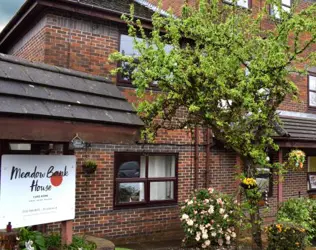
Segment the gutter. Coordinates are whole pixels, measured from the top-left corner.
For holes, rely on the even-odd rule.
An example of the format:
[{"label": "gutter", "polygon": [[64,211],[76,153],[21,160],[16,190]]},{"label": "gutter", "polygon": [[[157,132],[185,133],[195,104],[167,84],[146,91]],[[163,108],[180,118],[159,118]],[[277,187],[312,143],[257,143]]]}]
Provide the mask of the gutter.
[{"label": "gutter", "polygon": [[[17,26],[26,18],[28,14],[34,10],[37,6],[38,4],[32,0],[27,0],[21,7],[18,11],[0,33],[0,48],[5,41],[12,33]],[[28,9],[24,11],[24,9],[26,9],[28,5],[31,5]],[[31,4],[33,2],[35,3]],[[11,28],[9,27],[12,26]]]},{"label": "gutter", "polygon": [[210,184],[210,180],[209,176],[210,172],[210,141],[210,136],[212,135],[212,131],[207,126],[206,131],[206,158],[205,162],[206,172],[206,178],[205,182],[206,184],[206,188],[208,188]]},{"label": "gutter", "polygon": [[[127,13],[115,10],[102,7],[96,6],[91,4],[85,3],[80,2],[80,0],[57,0],[61,2],[69,3],[82,6],[82,7],[92,9],[90,10],[95,9],[101,11],[109,12],[111,13],[120,15],[125,14],[129,15],[129,13]],[[135,17],[135,18],[149,22],[150,22],[153,20],[142,17],[136,16]],[[42,2],[48,2],[46,1],[39,0],[40,4]],[[137,0],[136,2],[138,2]]]},{"label": "gutter", "polygon": [[198,187],[198,177],[199,161],[199,131],[197,125],[195,128],[195,151],[194,164],[195,168],[194,175],[194,188],[197,189]]}]

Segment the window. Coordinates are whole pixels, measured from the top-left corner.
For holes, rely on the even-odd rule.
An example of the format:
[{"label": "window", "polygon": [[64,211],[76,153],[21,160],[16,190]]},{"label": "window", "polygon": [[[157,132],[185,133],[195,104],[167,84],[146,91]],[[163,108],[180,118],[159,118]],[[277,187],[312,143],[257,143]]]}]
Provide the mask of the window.
[{"label": "window", "polygon": [[165,204],[176,203],[177,199],[176,186],[177,188],[177,176],[176,172],[177,162],[177,156],[173,154],[150,154],[142,155],[138,153],[115,153],[115,207],[121,207],[135,205],[143,206],[159,204]]},{"label": "window", "polygon": [[[133,42],[134,38],[130,36],[121,34],[123,35],[120,36],[120,52],[124,55],[132,56],[136,58],[135,59],[139,56],[139,53],[134,49],[133,44],[134,46]],[[119,66],[123,68],[123,72],[119,73],[118,77],[118,81],[121,83],[131,83],[131,76],[134,69],[126,62],[121,62]],[[140,41],[142,40],[140,39],[139,39]]]},{"label": "window", "polygon": [[316,189],[316,156],[309,156],[308,159],[308,176],[307,181],[308,179],[307,188],[307,189],[311,191],[311,190],[315,191]]},{"label": "window", "polygon": [[10,143],[9,146],[10,146],[10,150],[15,151],[30,151],[31,149],[31,144],[27,143]]},{"label": "window", "polygon": [[308,172],[316,172],[316,156],[309,156],[308,159]]},{"label": "window", "polygon": [[236,0],[238,1],[232,0],[225,0],[223,1],[230,4],[235,3],[237,6],[245,8],[250,8],[250,1],[252,0]]},{"label": "window", "polygon": [[259,189],[264,195],[264,192],[267,192],[268,196],[268,197],[272,197],[273,193],[273,184],[271,170],[270,168],[257,168],[256,181]]},{"label": "window", "polygon": [[[271,5],[270,8],[270,15],[277,19],[281,19],[281,14],[278,8],[279,7],[275,5]],[[281,0],[281,9],[286,12],[289,13],[290,13],[291,9],[291,4],[292,0]]]},{"label": "window", "polygon": [[[136,61],[139,54],[139,53],[134,47],[134,38],[128,35],[122,34],[120,36],[120,52],[125,55],[134,57]],[[119,66],[123,68],[123,72],[118,75],[118,82],[122,84],[130,86],[131,84],[131,78],[132,74],[135,69],[136,68],[131,67],[127,62],[121,62]],[[170,53],[173,47],[170,45],[166,45],[165,48],[166,53]],[[141,41],[144,39],[139,38],[135,38],[139,41]],[[156,83],[152,83],[153,86]]]},{"label": "window", "polygon": [[309,75],[308,78],[309,97],[309,107],[316,108],[316,75]]}]

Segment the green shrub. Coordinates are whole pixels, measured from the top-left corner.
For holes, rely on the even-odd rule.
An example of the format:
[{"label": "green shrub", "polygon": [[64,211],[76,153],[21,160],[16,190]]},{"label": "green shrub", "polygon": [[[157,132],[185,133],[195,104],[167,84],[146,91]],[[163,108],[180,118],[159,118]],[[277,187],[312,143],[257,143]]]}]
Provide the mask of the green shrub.
[{"label": "green shrub", "polygon": [[45,238],[46,245],[48,250],[54,250],[61,249],[62,244],[61,243],[61,238],[60,234],[56,233],[51,233],[53,234],[46,235]]},{"label": "green shrub", "polygon": [[25,250],[31,249],[38,250],[46,250],[47,248],[45,243],[45,239],[42,233],[37,231],[33,231],[28,228],[20,228],[18,237],[19,245],[20,249]]},{"label": "green shrub", "polygon": [[279,224],[274,224],[266,228],[268,235],[268,246],[267,250],[304,250],[306,247],[306,241],[307,243],[306,235],[307,237],[306,231],[303,227],[297,226],[293,224],[289,223],[281,223]]},{"label": "green shrub", "polygon": [[210,248],[211,245],[230,245],[236,238],[236,231],[235,233],[236,224],[239,218],[239,208],[233,200],[231,196],[221,194],[211,189],[201,189],[192,194],[191,198],[185,202],[181,209],[181,224],[185,234],[184,244],[194,246],[204,248]]},{"label": "green shrub", "polygon": [[316,201],[306,198],[291,198],[284,202],[280,208],[277,213],[277,222],[289,222],[301,226],[307,230],[308,240],[310,243],[315,236],[316,232]]},{"label": "green shrub", "polygon": [[67,246],[64,247],[65,250],[76,250],[80,249],[85,250],[95,250],[97,247],[95,243],[89,242],[83,237],[81,236],[74,236],[73,239],[73,241],[71,245]]},{"label": "green shrub", "polygon": [[62,246],[60,234],[56,233],[49,234],[44,236],[41,232],[33,231],[28,228],[21,228],[19,231],[19,243],[20,249],[25,250],[33,249],[36,250],[58,250],[62,249],[67,250],[76,250],[80,249],[85,250],[95,250],[97,247],[95,243],[87,241],[84,236],[73,236],[73,241],[71,245],[67,246]]}]

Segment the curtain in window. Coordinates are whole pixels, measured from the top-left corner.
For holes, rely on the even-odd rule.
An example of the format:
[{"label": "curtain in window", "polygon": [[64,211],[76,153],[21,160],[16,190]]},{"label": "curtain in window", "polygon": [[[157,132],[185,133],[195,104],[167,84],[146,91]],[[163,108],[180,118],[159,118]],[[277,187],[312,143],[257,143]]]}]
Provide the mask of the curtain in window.
[{"label": "curtain in window", "polygon": [[[151,156],[149,157],[148,176],[149,178],[160,177],[174,177],[175,175],[175,157],[171,156]],[[162,182],[151,182],[150,185],[150,200],[164,200],[173,199],[174,196],[173,191],[173,182],[171,181],[166,181]]]}]

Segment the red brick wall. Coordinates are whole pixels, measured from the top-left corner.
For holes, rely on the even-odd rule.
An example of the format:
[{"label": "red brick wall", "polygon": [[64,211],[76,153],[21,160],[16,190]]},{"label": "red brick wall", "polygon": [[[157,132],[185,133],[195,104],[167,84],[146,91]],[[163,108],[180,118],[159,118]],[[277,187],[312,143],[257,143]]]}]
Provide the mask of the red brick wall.
[{"label": "red brick wall", "polygon": [[[163,1],[162,2],[162,9],[168,11],[170,9],[172,9],[173,12],[178,15],[181,13],[181,7],[184,5],[185,1],[186,0],[165,0]],[[147,2],[149,2],[155,5],[156,6],[158,6],[160,1],[158,0],[150,0]],[[190,1],[193,2],[192,0]]]},{"label": "red brick wall", "polygon": [[37,33],[21,47],[15,51],[12,51],[10,54],[35,62],[45,62],[45,58],[46,32],[46,28],[43,28]]},{"label": "red brick wall", "polygon": [[[133,145],[94,145],[87,155],[79,150],[76,154],[78,158],[77,189],[77,217],[75,221],[75,230],[80,233],[85,232],[114,239],[132,239],[137,240],[139,236],[148,239],[158,237],[170,238],[179,235],[178,206],[121,210],[113,210],[114,164],[114,151],[142,151],[141,146]],[[108,76],[110,70],[116,66],[107,62],[108,55],[119,48],[119,32],[125,28],[112,22],[104,21],[97,21],[66,13],[51,13],[46,15],[44,27],[27,41],[18,49],[12,50],[12,54],[28,59],[99,75]],[[179,178],[178,193],[180,202],[185,200],[194,188],[194,137],[189,130],[179,130],[169,131],[161,130],[154,145],[145,145],[145,150],[152,152],[172,152],[179,153]],[[234,153],[216,146],[211,149],[209,178],[212,186],[227,193],[235,193],[236,187],[234,175],[235,171],[236,157]],[[285,198],[293,195],[297,195],[299,190],[306,196],[306,173],[290,173],[285,176],[284,189]],[[300,89],[300,103],[296,103],[290,100],[286,100],[281,107],[283,109],[302,112],[307,111],[307,80],[303,77],[294,78]],[[205,160],[205,130],[199,130],[199,157],[198,184],[200,188],[205,186],[206,173]],[[99,167],[96,174],[88,177],[81,172],[81,165],[85,157],[93,158],[98,161]],[[121,88],[124,94],[130,102],[136,103],[137,99],[132,88]],[[162,5],[166,9],[170,6],[177,9],[183,4],[183,0],[175,1],[166,1]],[[274,185],[274,196],[270,200],[272,209],[270,215],[273,215],[276,210],[277,185]],[[254,2],[254,6],[258,6],[258,2]]]}]

